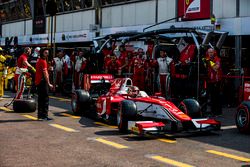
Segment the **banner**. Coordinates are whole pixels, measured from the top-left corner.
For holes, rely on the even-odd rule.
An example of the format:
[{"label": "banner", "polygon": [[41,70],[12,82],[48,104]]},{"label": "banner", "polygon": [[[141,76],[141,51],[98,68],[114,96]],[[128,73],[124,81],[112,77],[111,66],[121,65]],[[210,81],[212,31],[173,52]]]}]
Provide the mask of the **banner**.
[{"label": "banner", "polygon": [[36,16],[33,20],[33,34],[44,34],[46,31],[46,17],[42,16]]},{"label": "banner", "polygon": [[210,0],[178,0],[178,15],[179,17],[183,16],[182,19],[183,20],[190,20],[205,19],[209,19],[210,17]]},{"label": "banner", "polygon": [[92,41],[93,37],[93,33],[91,33],[87,30],[82,30],[84,31],[76,31],[70,32],[56,33],[55,35],[55,39],[56,43],[60,43],[77,42],[88,42]]}]

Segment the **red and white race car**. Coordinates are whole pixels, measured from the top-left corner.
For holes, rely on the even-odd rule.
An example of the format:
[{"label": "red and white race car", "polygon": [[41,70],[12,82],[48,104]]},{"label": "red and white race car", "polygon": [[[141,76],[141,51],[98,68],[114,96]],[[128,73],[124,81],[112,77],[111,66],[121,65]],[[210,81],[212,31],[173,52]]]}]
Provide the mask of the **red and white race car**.
[{"label": "red and white race car", "polygon": [[201,112],[199,103],[193,99],[185,99],[177,106],[173,103],[159,96],[148,96],[146,92],[140,91],[134,96],[127,91],[133,87],[132,79],[128,78],[118,78],[114,79],[110,74],[101,74],[99,75],[85,75],[84,77],[85,81],[84,90],[77,90],[73,93],[72,100],[72,109],[74,113],[83,114],[86,116],[91,116],[95,115],[106,120],[117,124],[120,132],[124,132],[131,131],[141,135],[149,133],[150,134],[158,134],[170,132],[189,131],[206,131],[219,130],[221,126],[220,122],[210,118],[203,118]]}]

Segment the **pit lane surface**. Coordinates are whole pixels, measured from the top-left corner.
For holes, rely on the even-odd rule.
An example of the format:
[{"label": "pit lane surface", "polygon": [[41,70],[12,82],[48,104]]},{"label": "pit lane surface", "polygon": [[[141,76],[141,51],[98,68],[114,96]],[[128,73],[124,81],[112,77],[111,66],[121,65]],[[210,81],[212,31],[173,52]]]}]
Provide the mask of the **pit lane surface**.
[{"label": "pit lane surface", "polygon": [[[222,122],[224,131],[222,131],[206,135],[182,134],[162,136],[160,137],[148,137],[142,138],[129,134],[124,135],[119,133],[116,126],[112,126],[83,117],[78,117],[71,115],[70,106],[70,100],[64,98],[50,97],[50,109],[49,116],[55,120],[49,121],[36,121],[36,113],[15,113],[0,107],[0,166],[8,166],[12,167],[19,166],[92,166],[100,167],[105,166],[147,166],[151,167],[166,166],[250,166],[250,135],[243,135],[238,132],[234,125],[234,121],[233,117],[234,113],[234,109],[224,109],[224,116],[219,118]],[[0,101],[1,107],[5,103],[10,101],[10,98],[5,98]]]}]

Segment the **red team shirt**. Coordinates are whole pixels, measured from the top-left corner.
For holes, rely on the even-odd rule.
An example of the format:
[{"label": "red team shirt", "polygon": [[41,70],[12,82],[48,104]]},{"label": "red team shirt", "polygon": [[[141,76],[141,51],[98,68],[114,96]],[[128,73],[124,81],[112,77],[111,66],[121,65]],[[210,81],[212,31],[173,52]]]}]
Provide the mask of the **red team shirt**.
[{"label": "red team shirt", "polygon": [[23,54],[18,58],[17,65],[19,68],[28,68],[28,66],[27,65],[23,65],[23,61],[24,62],[28,60],[28,55],[27,54]]},{"label": "red team shirt", "polygon": [[43,78],[43,71],[47,70],[47,63],[45,59],[43,59],[39,58],[37,63],[36,66],[36,70],[35,81],[35,85],[41,84],[40,83]]}]

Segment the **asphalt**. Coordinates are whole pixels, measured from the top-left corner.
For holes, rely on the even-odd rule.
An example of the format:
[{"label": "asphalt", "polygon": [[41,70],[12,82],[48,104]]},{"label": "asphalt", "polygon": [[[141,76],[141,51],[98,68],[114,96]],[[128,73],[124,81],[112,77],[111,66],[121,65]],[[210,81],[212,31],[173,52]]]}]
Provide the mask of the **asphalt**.
[{"label": "asphalt", "polygon": [[[123,134],[119,133],[116,126],[107,125],[106,123],[84,117],[73,117],[70,106],[70,99],[62,97],[50,97],[50,109],[49,116],[54,119],[51,121],[36,121],[36,113],[16,113],[0,109],[0,167],[15,167],[46,166],[50,167],[65,166],[122,167],[137,167],[145,166],[149,167],[168,166],[250,166],[250,135],[240,134],[235,126],[234,119],[236,108],[223,108],[223,115],[216,118],[222,122],[222,130],[218,132],[206,134],[195,134],[185,133],[163,136],[141,137],[131,134]],[[12,99],[7,96],[0,101],[1,106]]]}]

